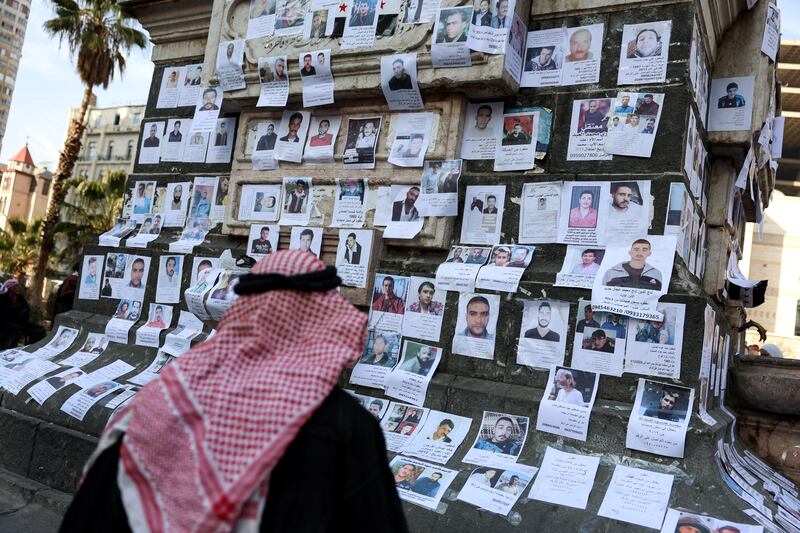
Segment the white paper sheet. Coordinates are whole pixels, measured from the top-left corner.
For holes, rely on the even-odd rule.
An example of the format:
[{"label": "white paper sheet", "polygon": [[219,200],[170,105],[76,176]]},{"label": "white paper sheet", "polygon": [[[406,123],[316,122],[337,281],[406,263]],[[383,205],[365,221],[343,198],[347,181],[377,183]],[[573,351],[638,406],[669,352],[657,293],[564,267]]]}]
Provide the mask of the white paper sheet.
[{"label": "white paper sheet", "polygon": [[436,286],[440,289],[447,291],[468,292],[473,292],[475,287],[475,280],[480,267],[485,264],[489,257],[491,248],[483,247],[470,247],[453,245],[445,261],[437,267],[436,276]]},{"label": "white paper sheet", "polygon": [[421,110],[424,106],[418,85],[417,72],[417,53],[408,53],[381,57],[381,86],[389,108],[393,111],[402,110]]},{"label": "white paper sheet", "polygon": [[343,165],[346,169],[375,169],[375,155],[382,121],[381,117],[369,117],[367,118],[349,118],[342,161]]},{"label": "white paper sheet", "polygon": [[180,255],[162,255],[159,260],[158,274],[156,292],[156,302],[161,303],[178,303],[180,298],[180,291],[181,287],[183,262],[184,256]]},{"label": "white paper sheet", "polygon": [[459,297],[458,314],[455,333],[452,343],[452,353],[483,359],[494,359],[495,338],[500,307],[500,296],[491,294],[461,293]]},{"label": "white paper sheet", "polygon": [[105,381],[82,390],[69,397],[61,407],[61,411],[81,421],[82,421],[88,411],[97,403],[121,386],[119,383],[112,381]]},{"label": "white paper sheet", "polygon": [[561,85],[565,86],[590,83],[597,83],[599,79],[603,42],[604,24],[595,24],[586,26],[567,28],[567,35]]},{"label": "white paper sheet", "polygon": [[538,134],[538,113],[525,112],[504,113],[502,130],[496,140],[494,171],[527,170],[534,168],[536,141]]},{"label": "white paper sheet", "polygon": [[360,228],[364,226],[366,214],[366,199],[369,188],[367,179],[343,179],[337,178],[334,202],[334,207],[331,224],[332,227],[356,228]]},{"label": "white paper sheet", "polygon": [[539,472],[535,479],[528,497],[532,499],[558,505],[585,510],[592,490],[600,459],[599,457],[564,452],[548,446],[545,453]]},{"label": "white paper sheet", "polygon": [[369,327],[387,331],[401,332],[406,300],[410,281],[410,277],[376,273],[371,302],[369,321]]},{"label": "white paper sheet", "polygon": [[765,23],[764,32],[761,47],[761,51],[769,57],[775,63],[777,54],[780,42],[781,13],[776,4],[768,3],[767,10],[767,15]]},{"label": "white paper sheet", "polygon": [[77,367],[70,367],[30,387],[27,392],[40,406],[51,396],[56,392],[76,379],[85,373]]},{"label": "white paper sheet", "polygon": [[603,243],[610,205],[609,199],[609,182],[603,181],[599,182],[565,182],[562,191],[558,238],[559,243],[595,246]]},{"label": "white paper sheet", "polygon": [[157,99],[156,109],[169,108],[177,108],[180,86],[180,80],[185,74],[185,67],[165,67],[163,71],[161,83]]},{"label": "white paper sheet", "polygon": [[313,199],[313,180],[309,177],[303,177],[299,178],[283,178],[283,195],[284,201],[279,224],[282,225],[304,225],[308,224],[311,215]]},{"label": "white paper sheet", "polygon": [[614,106],[607,118],[607,133],[605,145],[605,151],[610,154],[650,158],[657,133],[665,98],[664,94],[650,93],[619,92],[614,102]]},{"label": "white paper sheet", "polygon": [[82,264],[78,298],[96,300],[99,298],[100,286],[100,276],[99,272],[102,268],[104,257],[103,255],[84,255]]},{"label": "white paper sheet", "polygon": [[250,228],[246,254],[258,261],[267,255],[277,251],[280,232],[280,227],[276,225],[253,224]]},{"label": "white paper sheet", "polygon": [[604,247],[588,247],[569,244],[561,270],[556,275],[556,279],[555,286],[577,287],[580,288],[591,289],[594,283],[595,276],[599,270],[605,251]]},{"label": "white paper sheet", "polygon": [[586,442],[590,416],[597,392],[599,380],[599,375],[594,372],[588,372],[567,367],[552,365],[550,369],[548,383],[541,400],[539,407],[536,425],[536,430],[579,440]]},{"label": "white paper sheet", "polygon": [[402,328],[404,336],[436,342],[440,341],[441,329],[445,308],[446,291],[438,288],[434,279],[422,277],[411,276]]},{"label": "white paper sheet", "polygon": [[341,124],[341,116],[327,115],[311,117],[311,123],[309,129],[309,133],[303,157],[306,163],[317,164],[330,164],[334,163],[334,151],[336,140]]},{"label": "white paper sheet", "polygon": [[382,3],[375,0],[355,0],[347,5],[343,34],[340,45],[342,49],[347,49],[373,47],[377,25]]},{"label": "white paper sheet", "polygon": [[387,411],[381,422],[387,449],[394,452],[400,452],[415,436],[418,429],[424,425],[428,415],[429,410],[426,408],[421,408],[397,402],[391,402]]},{"label": "white paper sheet", "polygon": [[401,499],[431,510],[436,510],[442,497],[446,493],[448,488],[459,472],[405,457],[397,456],[390,462],[389,467],[393,475],[397,491]]},{"label": "white paper sheet", "polygon": [[96,359],[99,355],[103,353],[109,342],[102,333],[89,333],[86,340],[80,349],[65,359],[59,361],[59,365],[66,366],[83,367]]},{"label": "white paper sheet", "polygon": [[651,181],[646,180],[632,181],[611,182],[609,190],[610,196],[603,200],[610,204],[608,208],[603,243],[616,243],[628,241],[640,235],[647,234],[651,221],[652,198],[650,192]]},{"label": "white paper sheet", "polygon": [[497,139],[502,132],[503,122],[503,102],[487,102],[485,103],[469,103],[466,110],[461,149],[461,158],[467,160],[473,160],[494,159]]},{"label": "white paper sheet", "polygon": [[415,206],[420,193],[420,187],[416,186],[398,185],[392,185],[390,192],[392,204],[392,213],[389,221],[383,234],[383,238],[412,239],[419,233],[424,223],[424,219],[420,217],[419,213]]},{"label": "white paper sheet", "polygon": [[370,329],[364,353],[353,369],[350,379],[351,384],[383,389],[386,377],[398,363],[400,358],[401,338],[399,332],[376,330]]},{"label": "white paper sheet", "polygon": [[220,113],[223,100],[223,90],[213,87],[201,87],[202,90],[197,91],[198,96],[195,105],[195,109],[190,132],[190,136],[196,132],[203,133],[212,133]]},{"label": "white paper sheet", "polygon": [[241,192],[239,206],[238,220],[243,221],[272,222],[277,220],[280,214],[281,198],[281,185],[253,185],[249,184],[241,186]]},{"label": "white paper sheet", "polygon": [[51,359],[63,353],[69,348],[79,335],[79,329],[63,326],[59,326],[55,334],[49,342],[32,352],[32,355],[39,358]]},{"label": "white paper sheet", "polygon": [[460,241],[465,244],[499,244],[505,200],[505,186],[470,185],[466,188]]},{"label": "white paper sheet", "polygon": [[661,302],[658,306],[658,310],[664,314],[664,320],[647,321],[635,319],[630,319],[628,327],[625,366],[625,372],[665,378],[680,379],[682,345],[684,332],[685,304]]},{"label": "white paper sheet", "polygon": [[290,85],[288,74],[288,59],[286,55],[280,56],[264,57],[258,59],[260,86],[259,98],[255,107],[285,107],[287,102]]},{"label": "white paper sheet", "polygon": [[691,415],[694,398],[694,389],[652,381],[640,378],[638,384],[636,398],[628,424],[625,447],[664,456],[682,458],[684,454],[685,439]]},{"label": "white paper sheet", "polygon": [[[670,508],[667,512],[661,531],[663,533],[673,533],[680,530],[682,526],[694,528],[699,531],[698,524],[706,527],[708,531],[712,531],[724,533],[735,530],[730,528],[735,528],[741,533],[763,533],[764,527],[760,525],[751,525],[715,518],[710,516],[690,513]],[[730,529],[725,529],[727,525]]]},{"label": "white paper sheet", "polygon": [[[608,375],[621,376],[623,372],[625,351],[625,339],[626,327],[618,321],[616,324],[604,317],[586,300],[580,298],[578,306],[578,318],[574,340],[571,366],[580,370],[590,371]],[[616,319],[621,320],[618,314]]]},{"label": "white paper sheet", "polygon": [[495,464],[504,464],[516,462],[521,452],[526,440],[530,421],[528,417],[489,411],[484,411],[479,430],[475,440],[462,461],[463,463],[488,465]]},{"label": "white paper sheet", "polygon": [[340,229],[339,234],[339,242],[337,249],[336,265],[338,274],[342,279],[343,285],[361,288],[366,288],[369,264],[372,250],[374,235],[373,230],[360,230]]},{"label": "white paper sheet", "polygon": [[431,45],[431,58],[432,64],[435,68],[471,66],[470,50],[467,44],[473,7],[452,7],[450,8],[440,8],[436,15],[433,33],[433,41]]},{"label": "white paper sheet", "polygon": [[210,135],[205,161],[207,163],[230,163],[235,139],[236,117],[218,118],[214,133]]},{"label": "white paper sheet", "polygon": [[669,55],[670,36],[672,20],[661,21],[623,25],[623,29],[617,85],[632,85],[664,82],[666,78],[666,72]]},{"label": "white paper sheet", "polygon": [[178,107],[186,107],[196,105],[199,96],[203,88],[202,83],[202,64],[186,65],[179,82],[179,88]]},{"label": "white paper sheet", "polygon": [[422,167],[424,158],[430,141],[434,113],[403,113],[393,123],[393,135],[389,152],[388,162],[397,166],[406,167]]},{"label": "white paper sheet", "polygon": [[546,182],[524,183],[521,197],[521,210],[519,226],[519,242],[525,244],[553,243],[557,241],[561,204],[562,181]]},{"label": "white paper sheet", "polygon": [[457,497],[457,499],[477,506],[491,512],[503,515],[507,515],[532,480],[538,470],[537,468],[519,464],[508,464],[493,466],[482,466],[473,470]]},{"label": "white paper sheet", "polygon": [[611,160],[613,156],[605,151],[605,142],[608,130],[608,116],[612,111],[613,98],[594,98],[582,100],[574,100],[573,104],[567,155],[567,161]]},{"label": "white paper sheet", "polygon": [[441,359],[443,349],[423,344],[406,340],[403,346],[402,358],[399,364],[387,375],[384,383],[386,395],[420,407],[424,404],[428,386],[433,375]]},{"label": "white paper sheet", "polygon": [[481,0],[475,0],[474,11],[467,41],[467,45],[470,49],[491,54],[506,54],[506,44],[516,4],[515,0],[506,0],[489,3],[487,11],[483,12],[481,8],[485,3],[481,3]]},{"label": "white paper sheet", "polygon": [[159,163],[161,151],[161,143],[165,127],[165,122],[144,122],[141,136],[142,138],[139,154],[138,161],[139,165],[150,164],[155,164]]},{"label": "white paper sheet", "polygon": [[334,103],[334,79],[331,72],[331,53],[330,49],[302,52],[298,56],[298,62],[302,83],[303,108],[306,108]]},{"label": "white paper sheet", "polygon": [[252,39],[262,37],[268,37],[274,34],[276,18],[275,2],[268,0],[250,0],[249,5],[247,30],[246,35],[247,39]]},{"label": "white paper sheet", "polygon": [[658,473],[617,464],[615,468],[612,478],[598,513],[601,516],[656,529],[661,526],[670,497],[674,476],[670,474]]},{"label": "white paper sheet", "polygon": [[517,292],[519,283],[526,269],[530,264],[533,258],[535,247],[531,246],[509,245],[499,245],[493,247],[488,263],[479,270],[475,284],[476,288],[496,291],[513,293]]},{"label": "white paper sheet", "polygon": [[146,323],[137,330],[136,335],[136,344],[144,346],[155,347],[160,347],[160,333],[172,323],[173,310],[172,306],[151,303]]},{"label": "white paper sheet", "polygon": [[421,193],[415,205],[419,212],[420,216],[458,216],[458,182],[461,174],[462,160],[433,161],[424,161],[424,168],[421,183]]},{"label": "white paper sheet", "polygon": [[244,59],[244,40],[234,40],[232,41],[223,41],[219,43],[217,52],[216,65],[217,76],[223,91],[230,91],[244,89],[246,84],[242,67]]},{"label": "white paper sheet", "polygon": [[456,452],[468,433],[473,419],[435,410],[430,410],[425,423],[416,434],[413,440],[403,449],[403,453],[426,460],[442,464],[446,464]]},{"label": "white paper sheet", "polygon": [[743,77],[720,78],[712,79],[708,105],[708,119],[707,128],[708,132],[717,131],[749,131],[751,127],[755,79],[752,75]]},{"label": "white paper sheet", "polygon": [[554,300],[523,300],[524,307],[518,342],[516,363],[542,369],[548,369],[552,365],[562,365],[564,360],[570,303]]}]

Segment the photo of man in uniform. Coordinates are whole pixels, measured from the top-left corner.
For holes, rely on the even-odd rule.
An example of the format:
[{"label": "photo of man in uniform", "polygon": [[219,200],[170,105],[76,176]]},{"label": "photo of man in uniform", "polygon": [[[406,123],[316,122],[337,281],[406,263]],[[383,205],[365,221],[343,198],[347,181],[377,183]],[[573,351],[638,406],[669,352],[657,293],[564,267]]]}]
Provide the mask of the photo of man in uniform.
[{"label": "photo of man in uniform", "polygon": [[662,289],[662,275],[660,271],[646,262],[647,258],[652,254],[651,245],[647,239],[636,239],[629,250],[630,261],[618,264],[606,271],[603,277],[603,284],[610,287],[623,287],[657,291]]},{"label": "photo of man in uniform", "polygon": [[410,90],[413,88],[411,76],[406,72],[403,59],[398,57],[392,61],[392,75],[388,82],[388,86],[391,91],[402,90]]},{"label": "photo of man in uniform", "polygon": [[537,327],[529,329],[524,334],[525,338],[555,342],[560,341],[560,335],[550,329],[551,315],[552,310],[551,305],[547,302],[543,302],[538,306],[537,319]]},{"label": "photo of man in uniform", "polygon": [[509,417],[501,416],[496,421],[491,430],[491,438],[481,438],[475,443],[474,448],[491,452],[515,456],[519,454],[520,449],[520,445],[514,438],[514,423]]}]

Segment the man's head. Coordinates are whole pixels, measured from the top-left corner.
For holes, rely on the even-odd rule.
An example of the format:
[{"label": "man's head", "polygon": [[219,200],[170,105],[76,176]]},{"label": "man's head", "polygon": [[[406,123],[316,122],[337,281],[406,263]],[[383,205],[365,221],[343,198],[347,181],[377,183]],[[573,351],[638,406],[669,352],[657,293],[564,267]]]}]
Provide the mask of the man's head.
[{"label": "man's head", "polygon": [[278,58],[275,62],[274,67],[275,72],[278,77],[283,77],[285,69],[285,63],[283,59],[282,58]]},{"label": "man's head", "polygon": [[383,294],[388,297],[394,296],[394,288],[395,280],[390,276],[386,276],[383,281],[382,286],[383,290]]},{"label": "man's head", "polygon": [[592,207],[594,193],[587,189],[581,192],[579,198],[579,206],[583,209],[587,209]]},{"label": "man's head", "polygon": [[452,40],[456,39],[464,32],[467,22],[465,11],[459,9],[447,15],[445,22],[445,35],[447,39]]},{"label": "man's head", "polygon": [[679,394],[676,390],[664,388],[660,401],[660,410],[668,410],[670,411],[674,409],[679,398]]},{"label": "man's head", "polygon": [[171,277],[174,275],[176,266],[176,261],[177,261],[175,257],[168,257],[165,264],[165,271],[167,275]]},{"label": "man's head", "polygon": [[174,187],[173,192],[173,200],[176,204],[177,203],[181,202],[182,198],[182,185],[178,184]]},{"label": "man's head", "polygon": [[636,114],[632,114],[628,115],[628,123],[632,126],[638,126],[640,119],[640,117]]},{"label": "man's head", "polygon": [[356,234],[351,232],[347,237],[346,239],[346,243],[348,247],[352,247],[355,243],[357,239],[357,238]]},{"label": "man's head", "polygon": [[487,198],[487,208],[492,208],[496,207],[496,197],[493,195],[489,195]]},{"label": "man's head", "polygon": [[576,383],[573,375],[571,371],[563,368],[557,371],[554,380],[559,387],[563,389],[564,388],[570,389],[575,387]]},{"label": "man's head", "polygon": [[509,6],[508,0],[498,0],[496,3],[497,17],[503,18],[507,16],[508,10],[508,4]]},{"label": "man's head", "polygon": [[589,105],[588,103],[589,111],[593,113],[596,112],[599,106],[597,101],[595,100],[590,100]]},{"label": "man's head", "polygon": [[150,137],[156,137],[157,135],[157,126],[156,124],[152,124],[150,128]]},{"label": "man's head", "polygon": [[323,65],[325,62],[325,54],[321,52],[317,54],[317,61],[318,65]]},{"label": "man's head", "polygon": [[466,319],[468,332],[470,336],[481,337],[485,335],[490,316],[490,305],[488,299],[483,296],[473,296],[469,301],[466,307]]},{"label": "man's head", "polygon": [[203,106],[205,108],[210,108],[214,106],[216,102],[217,96],[217,89],[208,87],[210,88],[205,89],[202,96]]},{"label": "man's head", "polygon": [[649,129],[653,129],[655,126],[656,119],[654,118],[648,118],[646,123],[646,127]]},{"label": "man's head", "polygon": [[584,266],[588,266],[595,262],[596,258],[596,251],[592,249],[585,249],[581,255],[582,263]]},{"label": "man's head", "polygon": [[477,108],[476,114],[476,128],[482,130],[486,128],[492,117],[492,107],[488,105],[482,105]]},{"label": "man's head", "polygon": [[154,314],[154,320],[157,321],[162,321],[163,319],[163,307],[159,305],[155,307]]},{"label": "man's head", "polygon": [[627,182],[611,183],[612,207],[618,210],[624,211],[628,209],[634,192],[634,184]]},{"label": "man's head", "polygon": [[267,240],[269,237],[270,228],[267,226],[263,226],[260,231],[260,239],[263,240]]},{"label": "man's head", "polygon": [[179,132],[181,127],[181,121],[178,120],[177,122],[176,120],[173,126],[174,129],[172,130],[176,133]]},{"label": "man's head", "polygon": [[373,134],[375,130],[375,124],[371,121],[369,121],[364,124],[363,131],[364,136],[369,136]]},{"label": "man's head", "polygon": [[404,202],[406,207],[413,207],[420,193],[420,187],[413,186],[407,191],[406,196]]},{"label": "man's head", "polygon": [[538,323],[539,327],[544,328],[548,328],[551,320],[551,305],[547,302],[543,302],[539,305],[538,312]]},{"label": "man's head", "polygon": [[137,286],[141,285],[142,280],[144,272],[145,264],[144,259],[140,258],[136,258],[132,263],[131,274],[131,278],[130,282],[131,286]]},{"label": "man's head", "polygon": [[409,464],[404,464],[398,469],[397,473],[397,477],[404,478],[408,477],[412,474],[414,470],[414,466]]},{"label": "man's head", "polygon": [[522,127],[520,123],[518,122],[516,122],[513,127],[513,133],[514,135],[518,135],[522,133]]},{"label": "man's head", "polygon": [[494,260],[495,266],[499,266],[502,267],[507,265],[509,261],[510,257],[510,249],[505,246],[501,246],[496,249],[494,253]]},{"label": "man's head", "polygon": [[454,424],[452,420],[448,419],[443,419],[438,425],[436,430],[435,435],[439,437],[443,437],[449,434],[454,428]]},{"label": "man's head", "polygon": [[637,239],[633,243],[629,252],[629,255],[631,259],[630,264],[639,265],[634,268],[642,268],[648,258],[651,254],[651,245],[649,241],[645,239]]},{"label": "man's head", "polygon": [[484,14],[488,12],[490,7],[490,3],[489,0],[481,0],[479,6],[479,8],[480,12]]},{"label": "man's head", "polygon": [[388,343],[386,337],[382,334],[378,334],[375,338],[373,344],[373,354],[383,354],[386,350]]},{"label": "man's head", "polygon": [[324,119],[319,122],[318,129],[318,136],[322,136],[326,134],[330,127],[330,122],[328,119]]},{"label": "man's head", "polygon": [[460,258],[463,252],[463,249],[461,248],[455,248],[453,251],[453,258]]},{"label": "man's head", "polygon": [[507,417],[500,417],[495,423],[492,432],[492,442],[504,442],[512,438],[514,428],[513,421]]},{"label": "man's head", "polygon": [[314,236],[311,229],[305,228],[307,229],[302,230],[299,237],[300,243],[300,249],[307,252],[310,251],[311,244]]},{"label": "man's head", "polygon": [[393,76],[398,79],[402,79],[405,75],[404,64],[403,60],[400,58],[396,58],[392,63]]},{"label": "man's head", "polygon": [[624,106],[628,106],[630,101],[630,96],[627,95],[623,95],[621,99],[621,105]]},{"label": "man's head", "polygon": [[544,65],[548,63],[552,57],[554,51],[554,47],[550,46],[548,47],[543,47],[540,51],[538,58],[538,62],[542,65]]},{"label": "man's head", "polygon": [[481,248],[470,248],[469,253],[470,256],[477,259],[481,256],[483,252]]},{"label": "man's head", "polygon": [[424,139],[422,135],[413,135],[410,140],[409,147],[408,149],[409,153],[415,156],[418,156],[422,148],[423,142]]},{"label": "man's head", "polygon": [[227,46],[226,51],[226,55],[229,60],[232,58],[235,48],[234,43],[229,43]]},{"label": "man's head", "polygon": [[358,3],[358,13],[361,17],[366,16],[369,10],[369,5],[367,1],[365,0],[360,0]]},{"label": "man's head", "polygon": [[204,259],[199,263],[197,271],[198,274],[203,271],[212,268],[212,264],[210,260]]},{"label": "man's head", "polygon": [[418,289],[419,302],[424,305],[430,305],[435,292],[435,288],[433,282],[426,281],[421,283]]},{"label": "man's head", "polygon": [[421,363],[427,363],[431,361],[434,357],[432,353],[431,347],[427,346],[422,346],[419,350],[417,356]]},{"label": "man's head", "polygon": [[717,533],[741,533],[740,529],[734,526],[730,525],[725,525],[717,530]]},{"label": "man's head", "polygon": [[83,375],[83,372],[79,371],[76,371],[66,374],[60,378],[63,382],[69,381]]},{"label": "man's head", "polygon": [[95,257],[90,257],[88,261],[88,268],[89,274],[92,278],[96,275],[97,265],[97,258]]},{"label": "man's head", "polygon": [[435,472],[430,475],[430,479],[433,481],[438,481],[442,478],[442,474],[438,472]]},{"label": "man's head", "polygon": [[320,27],[321,23],[321,17],[319,14],[315,13],[312,18],[312,27],[315,31],[316,30]]},{"label": "man's head", "polygon": [[295,183],[295,192],[300,195],[304,195],[306,193],[307,189],[307,183],[303,180],[297,180]]},{"label": "man's head", "polygon": [[592,344],[595,349],[602,349],[606,345],[609,340],[605,333],[602,329],[598,329],[591,333],[591,338]]},{"label": "man's head", "polygon": [[376,418],[380,416],[380,413],[383,407],[383,402],[378,399],[374,399],[369,405],[368,410],[372,415],[376,417]]},{"label": "man's head", "polygon": [[515,247],[512,251],[512,262],[517,263],[524,263],[525,260],[528,254],[528,250],[523,247]]},{"label": "man's head", "polygon": [[579,61],[587,59],[592,43],[592,37],[591,32],[587,29],[580,29],[572,34],[569,41],[571,60],[575,61]]},{"label": "man's head", "polygon": [[614,313],[610,313],[609,316],[609,321],[613,324],[618,324],[620,320],[620,315]]},{"label": "man's head", "polygon": [[733,99],[736,94],[738,91],[738,84],[734,82],[730,82],[726,87],[727,98]]},{"label": "man's head", "polygon": [[302,114],[298,112],[294,112],[290,117],[288,127],[290,136],[296,137],[303,120]]},{"label": "man's head", "polygon": [[161,221],[161,216],[159,215],[155,215],[153,218],[153,228],[157,228],[160,227]]},{"label": "man's head", "polygon": [[484,472],[485,479],[489,480],[493,479],[496,475],[497,471],[493,469],[489,469]]},{"label": "man's head", "polygon": [[270,123],[267,127],[267,133],[268,135],[272,135],[274,131],[274,125]]},{"label": "man's head", "polygon": [[584,308],[584,315],[585,319],[587,322],[592,320],[593,318],[593,311],[591,305],[586,305]]},{"label": "man's head", "polygon": [[636,49],[640,57],[649,57],[655,55],[660,41],[660,36],[656,30],[652,29],[643,29],[637,34],[636,41]]}]

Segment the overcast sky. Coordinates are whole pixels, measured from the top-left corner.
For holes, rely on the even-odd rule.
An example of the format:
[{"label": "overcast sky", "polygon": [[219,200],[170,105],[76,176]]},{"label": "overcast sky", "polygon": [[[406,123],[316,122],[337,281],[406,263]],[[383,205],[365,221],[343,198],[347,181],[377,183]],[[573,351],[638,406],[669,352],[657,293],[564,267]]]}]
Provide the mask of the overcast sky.
[{"label": "overcast sky", "polygon": [[[33,0],[31,12],[7,128],[0,153],[0,162],[4,163],[27,142],[37,166],[46,166],[54,171],[57,161],[58,153],[65,139],[69,107],[80,105],[84,88],[78,79],[66,50],[57,48],[57,44],[49,39],[42,30],[43,22],[52,17],[50,3],[46,0]],[[107,90],[95,89],[98,106],[103,107],[131,104],[144,104],[147,95],[153,70],[149,50],[135,52],[129,57],[126,73],[122,79],[116,79]],[[782,13],[782,31],[784,39],[800,40],[800,2],[796,0],[778,0]]]}]

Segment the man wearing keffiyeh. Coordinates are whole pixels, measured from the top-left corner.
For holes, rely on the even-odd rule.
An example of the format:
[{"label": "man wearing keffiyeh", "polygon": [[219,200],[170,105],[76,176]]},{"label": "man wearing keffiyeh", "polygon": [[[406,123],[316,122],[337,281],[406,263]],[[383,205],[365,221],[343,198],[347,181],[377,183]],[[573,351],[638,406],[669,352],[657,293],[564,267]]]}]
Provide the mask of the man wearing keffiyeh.
[{"label": "man wearing keffiyeh", "polygon": [[234,288],[240,296],[220,321],[216,335],[175,360],[133,398],[130,404],[112,417],[88,466],[84,481],[62,523],[61,531],[205,532],[406,531],[406,524],[388,465],[383,437],[376,420],[335,384],[343,368],[353,365],[363,350],[366,317],[334,290],[342,281],[315,256],[297,251],[280,251],[261,260]]}]

